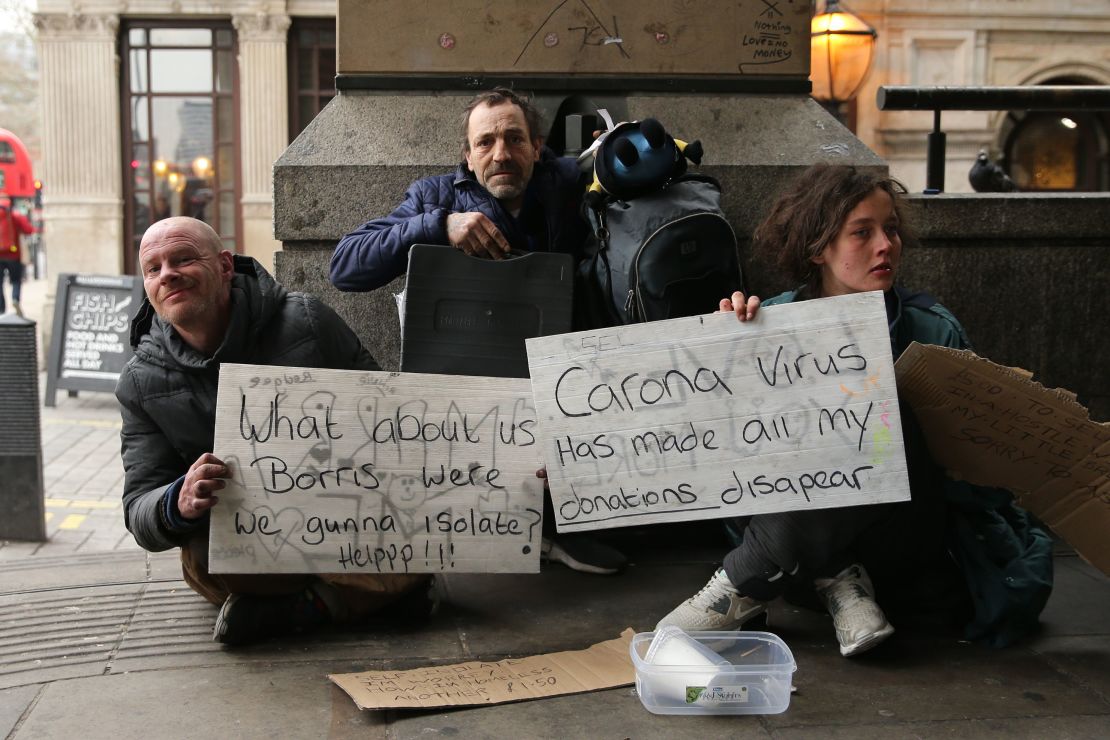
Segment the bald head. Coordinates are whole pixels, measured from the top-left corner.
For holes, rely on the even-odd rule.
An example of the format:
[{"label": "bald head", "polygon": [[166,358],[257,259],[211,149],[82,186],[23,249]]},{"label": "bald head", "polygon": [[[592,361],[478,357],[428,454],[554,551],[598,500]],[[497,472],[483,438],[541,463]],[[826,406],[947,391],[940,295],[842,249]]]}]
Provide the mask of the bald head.
[{"label": "bald head", "polygon": [[188,217],[173,217],[156,222],[144,234],[139,250],[139,262],[147,295],[152,306],[162,319],[173,326],[190,345],[208,355],[213,353],[222,339],[230,317],[230,287],[234,272],[233,254],[222,248],[222,243],[214,230],[204,222]]},{"label": "bald head", "polygon": [[204,222],[194,218],[185,216],[176,216],[160,220],[150,226],[144,234],[140,244],[139,253],[140,265],[144,249],[151,245],[158,244],[172,238],[188,240],[197,247],[213,254],[217,254],[224,248],[219,236],[211,226]]}]

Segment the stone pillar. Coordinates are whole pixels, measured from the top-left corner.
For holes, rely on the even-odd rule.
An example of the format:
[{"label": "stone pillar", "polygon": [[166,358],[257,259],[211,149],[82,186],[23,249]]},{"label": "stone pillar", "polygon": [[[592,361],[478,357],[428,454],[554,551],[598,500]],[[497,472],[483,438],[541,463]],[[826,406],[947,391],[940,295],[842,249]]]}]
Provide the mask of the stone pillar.
[{"label": "stone pillar", "polygon": [[[549,120],[572,95],[591,108],[607,108],[617,121],[657,117],[676,135],[702,141],[706,153],[700,171],[723,182],[722,206],[741,242],[741,258],[752,285],[764,285],[746,258],[750,233],[774,196],[807,166],[819,160],[849,163],[885,171],[885,164],[808,96],[811,4],[701,3],[715,12],[691,15],[687,4],[665,0],[609,0],[606,13],[620,14],[620,39],[614,24],[587,16],[580,4],[508,2],[498,4],[480,0],[337,0],[337,94],[274,165],[274,230],[285,246],[276,256],[278,279],[288,288],[318,295],[348,321],[384,369],[398,368],[401,347],[394,295],[405,284],[401,278],[369,294],[339,293],[327,280],[329,260],[338,239],[368,219],[391,212],[413,179],[452,171],[458,162],[457,119],[474,92],[502,83],[536,94],[535,102]],[[486,11],[497,4],[496,19]]]},{"label": "stone pillar", "polygon": [[286,38],[290,22],[288,15],[259,14],[233,15],[232,22],[238,34],[242,214],[243,232],[239,239],[243,252],[272,270],[274,253],[281,248],[281,243],[274,240],[272,222],[272,165],[288,145],[288,111]]},{"label": "stone pillar", "polygon": [[45,238],[49,286],[41,325],[44,348],[49,346],[57,274],[61,272],[116,274],[122,272],[123,240],[119,84],[117,45],[118,15],[79,13],[64,14],[44,13],[33,16],[38,38],[43,128],[42,132]]}]

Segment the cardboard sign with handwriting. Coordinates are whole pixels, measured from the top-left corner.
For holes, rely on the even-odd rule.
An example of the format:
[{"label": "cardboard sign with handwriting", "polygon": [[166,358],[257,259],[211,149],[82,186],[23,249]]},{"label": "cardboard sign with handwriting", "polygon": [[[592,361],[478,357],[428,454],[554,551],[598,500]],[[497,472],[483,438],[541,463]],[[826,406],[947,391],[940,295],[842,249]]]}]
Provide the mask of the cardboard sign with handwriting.
[{"label": "cardboard sign with handwriting", "polygon": [[1094,422],[1069,391],[1047,389],[1032,380],[1028,371],[1000,366],[970,352],[913,343],[903,354],[896,365],[899,386],[925,431],[931,453],[954,477],[979,485],[1006,488],[1018,495],[1019,503],[1051,527],[1091,563],[1110,576],[1110,424]]},{"label": "cardboard sign with handwriting", "polygon": [[752,322],[739,322],[733,314],[715,314],[526,340],[543,450],[560,532],[663,522],[909,500],[909,489],[883,294],[874,292],[763,308]]},{"label": "cardboard sign with handwriting", "polygon": [[214,453],[231,466],[233,475],[211,514],[209,566],[213,573],[311,573],[538,572],[542,511],[542,482],[534,476],[541,460],[535,437],[535,415],[527,380],[225,364],[221,366]]},{"label": "cardboard sign with handwriting", "polygon": [[628,628],[617,638],[596,644],[584,650],[569,651],[489,662],[472,662],[399,671],[370,671],[348,674],[333,674],[328,677],[351,697],[360,709],[383,709],[403,707],[433,707],[496,704],[592,691],[632,684],[635,674],[629,651],[633,630]]}]

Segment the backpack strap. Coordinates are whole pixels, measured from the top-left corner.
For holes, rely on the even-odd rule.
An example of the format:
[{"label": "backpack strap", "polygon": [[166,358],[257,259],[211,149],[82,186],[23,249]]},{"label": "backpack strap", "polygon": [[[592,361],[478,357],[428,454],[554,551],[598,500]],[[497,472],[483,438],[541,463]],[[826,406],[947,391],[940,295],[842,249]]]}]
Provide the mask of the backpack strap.
[{"label": "backpack strap", "polygon": [[575,269],[574,322],[575,330],[594,330],[623,324],[612,297],[613,285],[612,269],[609,259],[609,252],[611,248],[611,235],[608,228],[607,217],[608,201],[598,204],[591,204],[585,207],[590,225],[591,239],[584,258],[580,260]]},{"label": "backpack strap", "polygon": [[[610,243],[610,235],[607,225],[606,209],[608,204],[603,202],[594,209],[598,225],[595,232],[598,242],[598,249],[594,259],[600,261],[604,266],[605,291],[602,295],[601,308],[610,325],[616,325],[621,323],[617,309],[609,298],[612,294],[612,271],[609,261],[608,254]],[[594,272],[598,271],[599,267],[595,261]]]}]

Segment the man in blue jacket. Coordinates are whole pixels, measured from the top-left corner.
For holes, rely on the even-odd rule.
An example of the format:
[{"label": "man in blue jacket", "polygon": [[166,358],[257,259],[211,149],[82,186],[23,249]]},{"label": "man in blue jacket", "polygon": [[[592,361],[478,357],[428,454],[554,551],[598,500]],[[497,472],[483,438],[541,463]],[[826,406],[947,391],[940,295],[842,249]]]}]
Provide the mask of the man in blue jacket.
[{"label": "man in blue jacket", "polygon": [[[471,256],[502,260],[510,251],[547,251],[573,254],[576,262],[581,259],[589,228],[581,213],[581,201],[587,182],[574,159],[558,157],[543,145],[541,114],[532,102],[502,87],[477,94],[466,107],[461,118],[462,161],[454,173],[424,178],[411,184],[402,203],[387,216],[371,220],[341,239],[331,259],[330,280],[341,291],[369,291],[385,285],[406,272],[409,250],[413,244],[451,245]],[[623,554],[582,534],[554,538],[553,513],[545,497],[543,556],[583,572],[612,575],[627,564]]]},{"label": "man in blue jacket", "polygon": [[462,119],[462,161],[454,173],[424,178],[411,184],[402,203],[387,216],[371,220],[341,239],[331,259],[330,280],[341,291],[368,291],[383,286],[406,272],[409,248],[414,244],[450,245],[472,256],[501,260],[510,250],[562,252],[580,258],[589,229],[579,210],[586,183],[574,159],[557,157],[543,145],[540,113],[530,101],[503,87],[477,94],[465,108]]}]

